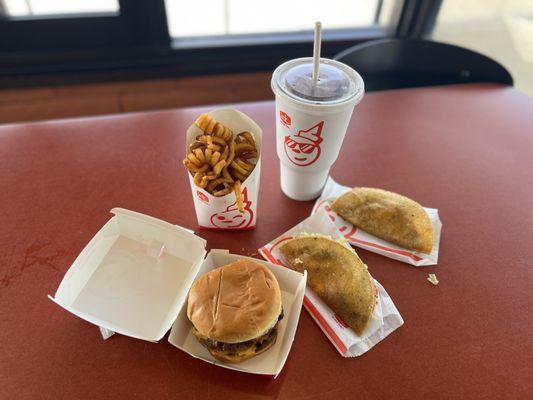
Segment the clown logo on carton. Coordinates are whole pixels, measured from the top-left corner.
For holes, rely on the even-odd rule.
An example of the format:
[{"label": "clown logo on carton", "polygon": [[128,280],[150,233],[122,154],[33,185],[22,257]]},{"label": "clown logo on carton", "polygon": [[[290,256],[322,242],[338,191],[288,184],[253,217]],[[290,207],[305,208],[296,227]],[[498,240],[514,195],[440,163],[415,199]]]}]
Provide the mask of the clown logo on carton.
[{"label": "clown logo on carton", "polygon": [[243,199],[244,213],[242,213],[238,210],[236,201],[230,205],[223,211],[212,214],[210,221],[213,226],[220,229],[243,229],[249,226],[253,219],[253,212],[251,208],[252,203],[248,199],[248,188],[245,188],[242,193]]},{"label": "clown logo on carton", "polygon": [[306,130],[300,130],[294,135],[289,135],[285,136],[284,143],[285,152],[290,161],[296,165],[301,166],[307,166],[313,164],[320,156],[321,150],[320,145],[323,140],[321,136],[324,123],[324,121],[322,121]]}]

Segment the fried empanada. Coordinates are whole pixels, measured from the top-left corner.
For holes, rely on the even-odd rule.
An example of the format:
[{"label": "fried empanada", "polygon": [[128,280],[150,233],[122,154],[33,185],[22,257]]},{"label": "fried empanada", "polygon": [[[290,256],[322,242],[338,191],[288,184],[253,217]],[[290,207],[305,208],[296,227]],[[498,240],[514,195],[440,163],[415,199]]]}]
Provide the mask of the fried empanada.
[{"label": "fried empanada", "polygon": [[300,272],[307,270],[309,287],[359,335],[363,333],[369,321],[375,307],[374,286],[370,275],[365,266],[354,251],[333,240],[319,236],[305,236],[290,240],[280,247],[280,251],[289,267]]},{"label": "fried empanada", "polygon": [[425,253],[431,253],[434,241],[432,224],[425,210],[421,205],[405,196],[379,189],[369,188],[355,188],[336,199],[332,204],[331,208],[340,216],[354,225],[375,236],[408,249],[415,250]]}]

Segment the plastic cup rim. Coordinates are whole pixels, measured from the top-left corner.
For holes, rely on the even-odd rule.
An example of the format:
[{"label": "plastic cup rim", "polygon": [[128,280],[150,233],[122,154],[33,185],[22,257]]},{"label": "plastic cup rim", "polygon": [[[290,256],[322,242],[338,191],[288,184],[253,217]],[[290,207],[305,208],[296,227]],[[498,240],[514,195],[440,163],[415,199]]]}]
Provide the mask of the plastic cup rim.
[{"label": "plastic cup rim", "polygon": [[277,79],[282,70],[287,68],[292,64],[297,64],[303,61],[307,61],[312,62],[312,57],[301,57],[284,62],[274,70],[271,81],[271,87],[275,95],[279,95],[281,94],[288,99],[298,104],[308,106],[331,107],[335,107],[354,102],[354,105],[359,103],[365,94],[364,82],[359,73],[349,66],[341,62],[335,60],[324,58],[320,58],[321,62],[325,61],[329,64],[334,65],[348,72],[355,79],[358,90],[355,90],[353,94],[341,100],[325,101],[316,101],[300,98],[282,89],[278,84]]}]

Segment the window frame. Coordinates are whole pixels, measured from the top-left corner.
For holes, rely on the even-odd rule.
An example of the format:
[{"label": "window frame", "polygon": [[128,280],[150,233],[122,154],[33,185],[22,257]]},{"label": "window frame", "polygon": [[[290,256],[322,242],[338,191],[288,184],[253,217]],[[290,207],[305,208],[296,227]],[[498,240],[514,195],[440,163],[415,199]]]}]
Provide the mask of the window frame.
[{"label": "window frame", "polygon": [[[0,18],[0,87],[33,86],[43,84],[139,79],[219,73],[234,73],[272,70],[284,60],[311,55],[313,35],[309,32],[244,35],[182,39],[169,38],[164,0],[119,0],[120,14],[114,16],[104,15],[72,15],[55,18],[13,18],[9,20]],[[397,36],[413,37],[424,33],[415,26],[421,26],[430,11],[436,13],[435,8],[426,3],[436,3],[440,8],[440,1],[414,0],[405,0],[396,6],[394,19],[398,21],[397,25],[389,29],[376,26],[366,28],[325,31],[323,37],[322,55],[328,58],[349,47],[369,40]],[[1,38],[16,37],[21,35],[9,48]],[[55,46],[42,46],[51,43]]]},{"label": "window frame", "polygon": [[118,0],[119,6],[119,13],[87,13],[79,14],[18,16],[10,17],[4,12],[0,13],[0,50],[3,54],[7,52],[29,53],[34,52],[46,52],[70,49],[83,50],[87,49],[127,47],[143,45],[168,45],[169,37],[166,23],[160,24],[166,17],[164,10],[164,0],[144,0],[138,1]]}]

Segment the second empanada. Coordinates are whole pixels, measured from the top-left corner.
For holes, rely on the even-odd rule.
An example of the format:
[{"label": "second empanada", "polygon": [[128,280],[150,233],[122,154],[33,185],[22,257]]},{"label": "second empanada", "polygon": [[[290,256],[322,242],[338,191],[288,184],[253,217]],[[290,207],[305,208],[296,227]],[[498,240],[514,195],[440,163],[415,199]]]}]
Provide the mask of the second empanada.
[{"label": "second empanada", "polygon": [[434,240],[432,224],[424,208],[416,202],[404,196],[380,189],[370,188],[355,188],[337,198],[332,204],[331,208],[344,219],[365,231],[377,237],[411,250],[415,250],[425,253],[431,253]]}]

